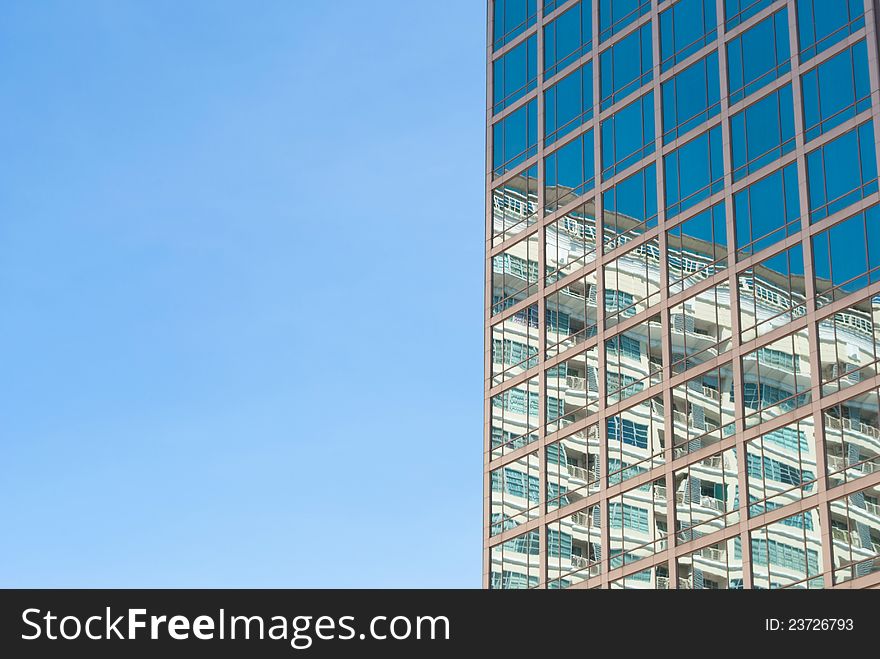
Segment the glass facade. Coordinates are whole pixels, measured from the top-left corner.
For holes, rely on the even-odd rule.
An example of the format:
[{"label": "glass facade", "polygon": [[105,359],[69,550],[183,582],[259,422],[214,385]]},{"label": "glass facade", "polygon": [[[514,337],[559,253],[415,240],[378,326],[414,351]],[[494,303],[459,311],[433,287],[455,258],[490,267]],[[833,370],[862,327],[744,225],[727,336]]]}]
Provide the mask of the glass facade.
[{"label": "glass facade", "polygon": [[484,584],[485,588],[750,589],[861,587],[880,584],[880,198],[877,130],[880,126],[877,19],[880,2],[851,0],[489,0],[486,213]]}]

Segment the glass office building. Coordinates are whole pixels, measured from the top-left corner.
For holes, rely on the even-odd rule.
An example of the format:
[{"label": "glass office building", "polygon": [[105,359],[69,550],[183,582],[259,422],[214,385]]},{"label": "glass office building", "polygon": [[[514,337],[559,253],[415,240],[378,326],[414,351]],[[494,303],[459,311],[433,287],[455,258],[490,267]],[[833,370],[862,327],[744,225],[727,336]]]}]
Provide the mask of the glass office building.
[{"label": "glass office building", "polygon": [[877,29],[875,0],[491,0],[488,4],[484,490],[484,587],[491,588],[733,589],[754,588],[860,588],[880,585],[880,196],[877,167],[880,124]]}]

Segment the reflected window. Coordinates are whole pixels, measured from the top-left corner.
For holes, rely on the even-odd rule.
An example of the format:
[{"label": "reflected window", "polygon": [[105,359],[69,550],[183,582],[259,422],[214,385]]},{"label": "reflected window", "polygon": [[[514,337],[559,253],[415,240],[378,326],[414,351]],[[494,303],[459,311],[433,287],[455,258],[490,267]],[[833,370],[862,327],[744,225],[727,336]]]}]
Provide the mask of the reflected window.
[{"label": "reflected window", "polygon": [[869,121],[855,129],[836,138],[808,154],[806,159],[811,222],[817,222],[878,191],[873,123]]},{"label": "reflected window", "polygon": [[595,180],[593,131],[589,130],[568,142],[545,158],[545,215],[554,212],[594,188]]},{"label": "reflected window", "polygon": [[538,328],[529,325],[525,316],[521,314],[516,314],[492,326],[492,364],[493,384],[498,385],[509,379],[521,374],[538,365]]},{"label": "reflected window", "polygon": [[810,363],[808,333],[806,329],[802,329],[748,353],[741,358],[743,373],[743,405],[745,409],[745,426],[749,428],[806,405],[811,401]]},{"label": "reflected window", "polygon": [[658,238],[654,238],[640,244],[617,258],[609,262],[603,267],[604,279],[604,298],[605,326],[608,327],[649,308],[660,302],[660,251]]},{"label": "reflected window", "polygon": [[867,45],[864,40],[823,62],[802,76],[805,134],[805,140],[809,141],[821,135],[870,108],[870,86],[868,70]]},{"label": "reflected window", "polygon": [[551,358],[563,351],[596,336],[597,326],[597,295],[596,272],[594,271],[568,282],[566,286],[546,297],[546,343],[547,357]]},{"label": "reflected window", "polygon": [[734,193],[733,198],[735,222],[737,257],[741,258],[764,249],[799,231],[800,227],[800,205],[796,162],[785,167]]},{"label": "reflected window", "polygon": [[851,303],[839,311],[820,320],[817,325],[821,368],[822,390],[823,395],[831,394],[874,377],[880,373],[878,366],[880,359],[880,299],[874,296]]},{"label": "reflected window", "polygon": [[600,54],[600,76],[601,90],[600,109],[605,110],[646,84],[652,79],[652,52],[651,25],[648,23],[613,45]]},{"label": "reflected window", "polygon": [[694,377],[673,389],[673,422],[674,446],[673,453],[675,458],[714,444],[734,434],[735,403],[732,365],[728,364]]},{"label": "reflected window", "polygon": [[646,168],[635,173],[604,191],[602,197],[603,235],[604,251],[607,252],[652,228],[657,226],[657,194],[656,167],[653,163]]},{"label": "reflected window", "polygon": [[825,437],[826,465],[830,486],[838,485],[880,472],[880,400],[876,389],[848,399],[823,411]]},{"label": "reflected window", "polygon": [[816,296],[816,304],[820,307],[853,292],[857,291],[880,279],[880,208],[873,206],[817,234],[812,237]]},{"label": "reflected window", "polygon": [[738,276],[741,340],[746,343],[775,329],[786,325],[806,313],[805,302],[806,298],[803,251],[801,243],[769,257],[741,272]]},{"label": "reflected window", "polygon": [[716,14],[716,0],[681,0],[660,14],[660,40],[661,72],[681,62],[717,38]]},{"label": "reflected window", "polygon": [[490,534],[493,536],[521,525],[538,516],[540,512],[538,506],[540,497],[539,480],[539,461],[537,452],[530,454],[492,471],[490,475],[491,498],[490,515]]},{"label": "reflected window", "polygon": [[660,316],[656,315],[646,321],[610,338],[605,341],[605,381],[607,402],[610,403],[626,399],[653,385],[660,383],[662,379],[662,358],[661,345],[662,329]]},{"label": "reflected window", "polygon": [[606,432],[608,485],[615,485],[664,464],[663,454],[665,446],[663,407],[662,396],[656,396],[606,418],[605,425]]},{"label": "reflected window", "polygon": [[601,122],[602,138],[602,178],[608,179],[652,153],[655,145],[653,91],[623,108]]},{"label": "reflected window", "polygon": [[531,379],[492,397],[490,405],[491,422],[490,435],[492,458],[498,458],[533,442],[537,441],[539,388],[538,378]]},{"label": "reflected window", "polygon": [[598,373],[597,346],[592,346],[579,354],[548,368],[545,373],[546,393],[546,405],[545,409],[547,429],[548,433],[559,431],[586,418],[598,410]]},{"label": "reflected window", "polygon": [[497,314],[532,295],[536,292],[539,273],[538,254],[540,238],[538,232],[533,234],[492,257],[492,273],[493,315]]},{"label": "reflected window", "polygon": [[731,318],[730,290],[728,281],[704,290],[671,307],[669,311],[672,360],[672,373],[676,374],[715,358],[729,349],[732,335]]},{"label": "reflected window", "polygon": [[560,440],[547,445],[545,450],[547,481],[547,491],[546,498],[548,511],[583,500],[590,494],[598,492],[600,485],[601,470],[598,426],[592,425],[574,432]]},{"label": "reflected window", "polygon": [[667,263],[669,294],[674,295],[726,268],[727,264],[727,234],[724,202],[720,202],[675,226],[667,231]]},{"label": "reflected window", "polygon": [[592,7],[589,1],[581,1],[557,17],[544,28],[544,73],[545,79],[550,78],[588,53],[592,46]]},{"label": "reflected window", "polygon": [[730,123],[732,146],[733,181],[737,181],[780,158],[794,149],[794,123],[791,85],[789,84],[769,94],[731,117]]},{"label": "reflected window", "polygon": [[733,448],[704,458],[674,472],[676,511],[676,544],[682,544],[739,523],[738,478],[737,450]]},{"label": "reflected window", "polygon": [[662,84],[663,124],[663,143],[677,139],[720,113],[720,90],[717,52],[712,52],[706,57],[693,64]]},{"label": "reflected window", "polygon": [[533,35],[525,41],[493,62],[493,112],[498,113],[537,87],[537,37]]},{"label": "reflected window", "polygon": [[782,588],[817,589],[824,588],[821,532],[817,507],[813,508],[750,532],[753,587],[757,589],[778,589]]},{"label": "reflected window", "polygon": [[723,189],[724,175],[721,126],[715,126],[708,131],[694,138],[665,157],[664,161],[666,204],[667,217],[672,218]]},{"label": "reflected window", "polygon": [[665,480],[661,478],[609,499],[607,505],[607,515],[609,530],[609,549],[610,569],[618,568],[652,556],[667,549],[668,522],[667,517],[667,503]]},{"label": "reflected window", "polygon": [[515,168],[537,153],[537,99],[532,99],[528,103],[502,119],[493,125],[493,168],[494,176],[499,176]]},{"label": "reflected window", "polygon": [[[816,491],[817,470],[816,465],[816,449],[814,424],[811,416],[767,433],[747,443],[746,448],[749,512],[750,518],[797,502]],[[807,518],[806,523],[813,521]]]},{"label": "reflected window", "polygon": [[493,247],[510,238],[524,231],[534,224],[537,218],[538,188],[538,166],[534,165],[511,178],[505,183],[495,188],[492,192],[493,235],[492,240]]},{"label": "reflected window", "polygon": [[783,9],[761,21],[730,41],[727,46],[727,56],[730,104],[733,105],[790,71],[790,54],[787,10]]},{"label": "reflected window", "polygon": [[593,110],[593,65],[591,61],[559,81],[545,92],[545,145],[548,146],[592,118]]},{"label": "reflected window", "polygon": [[601,569],[601,507],[595,505],[574,513],[548,525],[546,534],[548,573],[547,588],[554,589],[567,588],[599,576]]},{"label": "reflected window", "polygon": [[550,284],[595,260],[596,254],[596,227],[595,202],[590,200],[572,209],[562,217],[548,225],[545,231],[546,284]]},{"label": "reflected window", "polygon": [[732,538],[725,541],[718,542],[688,554],[682,555],[677,558],[678,573],[678,588],[691,590],[714,589],[722,590],[743,588],[743,570],[742,557],[737,554],[735,540]]},{"label": "reflected window", "polygon": [[540,534],[538,530],[534,530],[490,548],[490,564],[489,587],[495,590],[510,590],[536,588],[540,580]]},{"label": "reflected window", "polygon": [[806,61],[864,27],[864,4],[862,0],[797,0],[797,11],[799,40],[801,51],[801,63]]},{"label": "reflected window", "polygon": [[873,486],[843,497],[837,498],[830,503],[830,518],[834,583],[838,584],[875,573],[880,570],[880,486]]}]

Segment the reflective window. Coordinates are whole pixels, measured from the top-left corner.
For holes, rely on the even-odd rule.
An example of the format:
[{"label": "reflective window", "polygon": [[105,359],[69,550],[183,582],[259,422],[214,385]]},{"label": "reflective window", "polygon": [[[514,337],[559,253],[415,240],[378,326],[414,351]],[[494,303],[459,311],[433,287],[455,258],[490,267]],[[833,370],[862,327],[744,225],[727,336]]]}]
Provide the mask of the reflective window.
[{"label": "reflective window", "polygon": [[657,226],[657,193],[656,166],[652,163],[648,167],[629,176],[603,192],[602,199],[603,235],[604,251],[607,252],[652,228]]},{"label": "reflective window", "polygon": [[599,0],[599,21],[600,25],[599,40],[604,41],[620,31],[625,27],[650,11],[651,0]]},{"label": "reflective window", "polygon": [[666,550],[668,529],[667,520],[667,505],[664,478],[651,482],[608,499],[609,552],[610,568],[614,569],[654,555]]},{"label": "reflective window", "polygon": [[694,366],[715,358],[729,349],[732,335],[731,324],[730,284],[726,281],[698,293],[673,306],[669,309],[673,374],[681,373]]},{"label": "reflective window", "polygon": [[598,410],[598,374],[597,347],[593,346],[547,369],[545,377],[546,389],[546,424],[548,433],[555,432],[584,419]]},{"label": "reflective window", "polygon": [[596,272],[594,271],[586,275],[568,282],[566,286],[546,297],[547,322],[546,327],[546,342],[547,358],[552,357],[564,350],[579,344],[596,335],[597,313],[597,299]]},{"label": "reflective window", "polygon": [[831,141],[807,155],[807,171],[811,222],[816,222],[878,191],[877,178],[876,147],[874,140],[873,124],[869,121]]},{"label": "reflective window", "polygon": [[549,155],[545,159],[545,214],[555,211],[592,189],[595,182],[593,130],[589,130],[570,141]]},{"label": "reflective window", "polygon": [[588,0],[579,2],[552,21],[544,29],[544,69],[545,79],[555,75],[590,51],[592,44],[592,11],[591,4]]},{"label": "reflective window", "polygon": [[665,71],[688,57],[716,39],[717,35],[716,16],[716,0],[681,0],[660,14],[660,41],[661,71]]},{"label": "reflective window", "polygon": [[577,206],[560,218],[547,226],[545,234],[546,248],[545,254],[546,280],[548,285],[581,267],[595,260],[596,246],[596,229],[595,202],[591,200]]},{"label": "reflective window", "polygon": [[880,401],[876,388],[865,393],[855,396],[839,404],[831,406],[823,411],[823,418],[825,434],[826,466],[830,487],[838,485],[880,472]]},{"label": "reflective window", "polygon": [[653,91],[618,111],[601,123],[602,137],[602,179],[610,178],[653,152],[655,145]]},{"label": "reflective window", "polygon": [[601,571],[601,508],[597,504],[574,513],[548,525],[546,538],[547,546],[548,579],[547,588],[556,589],[566,588],[586,581],[599,575]]},{"label": "reflective window", "polygon": [[537,220],[538,186],[538,165],[533,165],[494,189],[492,193],[493,234],[492,241],[493,247],[529,228]]},{"label": "reflective window", "polygon": [[606,397],[609,404],[635,395],[647,387],[662,382],[662,358],[661,347],[662,329],[660,316],[656,315],[646,321],[610,338],[605,341],[605,373]]},{"label": "reflective window", "polygon": [[[669,571],[666,563],[660,563],[615,580],[610,583],[610,589],[614,590],[619,589],[669,589]],[[619,563],[621,558],[614,559]]]},{"label": "reflective window", "polygon": [[817,470],[816,465],[816,448],[813,418],[809,417],[772,431],[748,442],[746,446],[749,516],[753,517],[789,504],[797,502],[816,491]]},{"label": "reflective window", "polygon": [[720,90],[717,52],[712,52],[705,58],[693,64],[662,84],[663,122],[663,139],[664,143],[674,140],[703,123],[720,112]]},{"label": "reflective window", "polygon": [[[497,458],[533,442],[537,441],[539,386],[537,377],[492,397],[490,406],[491,420],[491,437],[492,459]],[[535,305],[535,316],[537,316],[537,305]]]},{"label": "reflective window", "polygon": [[760,11],[773,3],[774,0],[725,0],[725,15],[726,19],[725,28],[728,32]]},{"label": "reflective window", "polygon": [[830,517],[834,584],[837,584],[872,574],[880,570],[880,484],[836,499],[830,503]]},{"label": "reflective window", "polygon": [[696,137],[669,154],[664,159],[666,206],[667,218],[671,218],[722,190],[724,178],[721,126],[717,126]]},{"label": "reflective window", "polygon": [[802,87],[804,111],[805,137],[806,142],[813,139],[870,108],[870,87],[867,58],[867,46],[864,40],[830,58],[802,76]]},{"label": "reflective window", "polygon": [[497,314],[525,299],[536,292],[539,274],[538,253],[540,240],[538,232],[533,234],[492,257],[492,286],[493,302],[492,315]]},{"label": "reflective window", "polygon": [[601,109],[604,110],[616,103],[646,84],[652,79],[652,45],[650,24],[646,24],[600,54]]},{"label": "reflective window", "polygon": [[854,301],[836,313],[822,319],[817,323],[823,395],[830,394],[878,375],[878,360],[880,360],[880,298],[872,297]]},{"label": "reflective window", "polygon": [[735,542],[733,538],[726,541],[722,541],[677,558],[678,572],[678,589],[718,589],[722,590],[743,588],[743,568],[741,556],[735,556],[736,552]]},{"label": "reflective window", "polygon": [[727,46],[730,104],[734,105],[751,94],[790,71],[790,55],[787,10],[783,9],[758,23],[730,41]]},{"label": "reflective window", "polygon": [[674,451],[675,458],[717,443],[724,438],[734,434],[735,399],[734,397],[732,365],[728,363],[691,379],[673,389]]},{"label": "reflective window", "polygon": [[536,51],[537,37],[533,35],[525,41],[493,62],[493,112],[497,113],[507,107],[532,90],[536,88],[537,80],[537,55]]},{"label": "reflective window", "polygon": [[771,246],[800,230],[800,205],[796,162],[784,167],[733,194],[737,256],[743,258]]},{"label": "reflective window", "polygon": [[599,490],[601,473],[599,455],[599,437],[598,426],[591,425],[546,446],[547,500],[547,510],[554,510],[559,507],[580,501]]},{"label": "reflective window", "polygon": [[693,285],[727,267],[727,245],[725,207],[724,202],[720,202],[667,231],[667,258],[669,294],[673,295],[681,292],[688,286]]},{"label": "reflective window", "polygon": [[753,587],[757,589],[802,588],[823,588],[824,584],[822,577],[823,564],[820,527],[818,509],[812,508],[750,532]]},{"label": "reflective window", "polygon": [[492,326],[492,365],[493,385],[501,384],[508,379],[521,374],[538,364],[538,328],[529,325],[524,315],[516,314]]},{"label": "reflective window", "polygon": [[880,208],[873,206],[812,237],[817,306],[822,306],[863,288],[873,282],[880,280]]},{"label": "reflective window", "polygon": [[738,276],[741,340],[746,343],[770,331],[788,324],[806,313],[805,302],[806,298],[803,251],[801,244],[796,245],[767,258],[741,272]]},{"label": "reflective window", "polygon": [[489,585],[490,589],[505,590],[525,589],[536,587],[540,580],[540,532],[534,530],[493,547],[490,552],[490,565]]},{"label": "reflective window", "polygon": [[663,464],[665,443],[662,396],[656,396],[606,418],[607,465],[608,485],[615,485]]},{"label": "reflective window", "polygon": [[545,92],[545,145],[549,146],[554,142],[592,118],[593,104],[592,60],[555,84]]},{"label": "reflective window", "polygon": [[732,116],[730,121],[733,159],[733,180],[738,180],[756,171],[794,149],[794,128],[791,84],[789,84],[771,93],[740,112]]},{"label": "reflective window", "polygon": [[523,457],[497,469],[491,471],[490,476],[491,498],[490,515],[490,535],[496,535],[525,523],[539,515],[539,462],[537,453],[531,453]]},{"label": "reflective window", "polygon": [[621,319],[635,315],[660,301],[659,258],[660,254],[658,238],[654,238],[645,242],[606,264],[603,269],[604,275],[604,296],[605,326],[610,327]]},{"label": "reflective window", "polygon": [[525,105],[504,118],[493,125],[493,170],[495,176],[499,176],[515,168],[537,153],[537,101],[533,99]]},{"label": "reflective window", "polygon": [[803,329],[776,340],[741,357],[743,373],[743,405],[745,409],[745,423],[747,428],[751,427],[808,404],[811,400],[810,383],[811,364],[807,329]]},{"label": "reflective window", "polygon": [[493,36],[493,46],[496,50],[510,42],[530,27],[535,24],[537,16],[536,0],[495,0],[493,20],[494,27]]},{"label": "reflective window", "polygon": [[737,451],[733,448],[707,457],[674,472],[676,511],[676,542],[679,544],[691,541],[718,530],[739,523],[739,503],[737,499],[738,483]]},{"label": "reflective window", "polygon": [[799,38],[802,63],[862,28],[865,24],[863,15],[864,9],[863,0],[797,0],[797,11]]}]

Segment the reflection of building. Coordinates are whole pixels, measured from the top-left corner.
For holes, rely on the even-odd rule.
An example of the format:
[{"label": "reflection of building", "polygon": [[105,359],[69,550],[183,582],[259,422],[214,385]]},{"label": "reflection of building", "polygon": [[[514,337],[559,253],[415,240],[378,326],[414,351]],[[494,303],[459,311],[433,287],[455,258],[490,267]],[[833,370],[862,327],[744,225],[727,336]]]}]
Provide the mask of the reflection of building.
[{"label": "reflection of building", "polygon": [[[495,0],[490,3],[490,108],[487,199],[486,460],[484,585],[493,588],[812,588],[880,585],[880,198],[874,126],[880,124],[880,106],[872,105],[870,68],[877,65],[873,18],[867,22],[860,2],[801,0],[750,3],[742,12],[718,17],[716,0],[673,0],[667,3]],[[704,33],[677,34],[678,12],[704,16]],[[630,46],[661,60],[632,65]],[[614,68],[618,57],[632,66]]]}]

